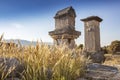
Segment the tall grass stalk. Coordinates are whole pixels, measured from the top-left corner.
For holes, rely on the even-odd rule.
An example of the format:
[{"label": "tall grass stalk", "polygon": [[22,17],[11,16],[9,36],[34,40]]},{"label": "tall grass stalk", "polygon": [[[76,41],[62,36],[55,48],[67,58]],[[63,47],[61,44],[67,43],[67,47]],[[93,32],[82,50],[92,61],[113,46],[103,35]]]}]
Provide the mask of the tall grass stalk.
[{"label": "tall grass stalk", "polygon": [[[25,68],[23,74],[20,75],[22,75],[22,79],[20,80],[75,80],[79,77],[83,75],[85,71],[86,61],[86,59],[85,59],[76,51],[73,52],[73,51],[66,47],[50,46],[43,44],[39,44],[39,43],[35,46],[30,45],[25,47],[26,46],[20,47],[14,47],[10,46],[7,48],[3,46],[0,47],[0,57],[5,57],[16,58],[24,64]],[[78,56],[73,56],[73,55],[77,55]]]}]

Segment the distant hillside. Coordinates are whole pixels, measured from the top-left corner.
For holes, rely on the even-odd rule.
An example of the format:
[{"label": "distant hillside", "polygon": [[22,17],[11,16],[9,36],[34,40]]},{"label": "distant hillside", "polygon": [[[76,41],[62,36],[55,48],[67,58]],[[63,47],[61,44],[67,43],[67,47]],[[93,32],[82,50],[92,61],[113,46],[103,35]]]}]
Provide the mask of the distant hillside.
[{"label": "distant hillside", "polygon": [[[4,40],[7,42],[11,42],[12,41],[17,44],[18,44],[18,41],[20,41],[21,45],[25,46],[30,45],[34,45],[34,47],[37,43],[37,41],[30,41],[24,40],[14,39],[10,39],[8,40]],[[52,45],[52,43],[48,42],[43,42],[43,43],[48,45]]]}]

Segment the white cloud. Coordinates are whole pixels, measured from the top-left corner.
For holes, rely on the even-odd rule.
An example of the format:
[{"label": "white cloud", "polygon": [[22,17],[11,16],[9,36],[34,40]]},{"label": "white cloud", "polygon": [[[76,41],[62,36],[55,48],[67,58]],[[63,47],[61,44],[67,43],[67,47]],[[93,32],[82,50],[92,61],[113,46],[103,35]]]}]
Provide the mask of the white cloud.
[{"label": "white cloud", "polygon": [[18,29],[24,27],[22,24],[16,23],[12,23],[11,26]]}]

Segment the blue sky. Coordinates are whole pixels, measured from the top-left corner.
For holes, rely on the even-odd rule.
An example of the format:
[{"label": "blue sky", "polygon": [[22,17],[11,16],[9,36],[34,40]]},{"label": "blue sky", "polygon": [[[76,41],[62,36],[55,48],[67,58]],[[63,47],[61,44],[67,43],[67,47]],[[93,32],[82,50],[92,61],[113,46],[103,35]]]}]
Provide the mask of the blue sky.
[{"label": "blue sky", "polygon": [[80,21],[80,19],[85,18],[89,16],[98,16],[102,18],[103,19],[103,23],[102,21],[100,26],[101,36],[101,46],[110,44],[111,41],[116,40],[120,40],[120,0],[0,0],[0,34],[4,33],[4,38],[7,39],[21,39],[28,40],[32,41],[32,40],[36,41],[37,40],[41,40],[44,42],[51,42],[53,41],[51,37],[48,34],[48,32],[54,30],[55,27],[54,18],[53,18],[57,11],[67,7],[69,6],[73,6],[74,10],[75,9],[77,17],[76,18],[76,30],[80,31],[82,32],[81,36],[77,39],[76,38],[76,43],[79,44],[84,43],[84,26],[83,22]]}]

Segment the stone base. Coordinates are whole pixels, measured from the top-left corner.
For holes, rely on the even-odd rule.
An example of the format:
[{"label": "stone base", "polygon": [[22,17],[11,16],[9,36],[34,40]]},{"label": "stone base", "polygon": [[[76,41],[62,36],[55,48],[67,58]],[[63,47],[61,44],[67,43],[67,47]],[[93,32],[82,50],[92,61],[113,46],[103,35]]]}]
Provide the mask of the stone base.
[{"label": "stone base", "polygon": [[91,62],[96,63],[103,63],[105,60],[104,52],[100,51],[98,52],[84,52],[85,57],[89,58]]}]

